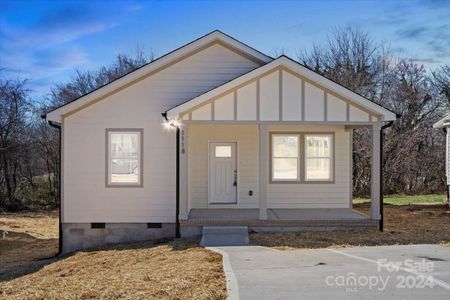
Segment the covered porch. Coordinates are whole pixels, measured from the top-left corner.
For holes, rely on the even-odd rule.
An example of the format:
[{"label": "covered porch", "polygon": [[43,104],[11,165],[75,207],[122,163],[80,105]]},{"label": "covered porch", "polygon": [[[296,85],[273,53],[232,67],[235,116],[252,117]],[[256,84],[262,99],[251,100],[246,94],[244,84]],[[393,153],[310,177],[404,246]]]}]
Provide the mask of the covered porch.
[{"label": "covered porch", "polygon": [[[395,115],[381,107],[314,73],[289,60],[281,58],[257,70],[251,72],[205,94],[167,111],[167,123],[174,122],[178,125],[179,169],[179,206],[178,217],[182,227],[196,231],[204,225],[244,225],[254,230],[277,231],[300,230],[377,228],[380,218],[380,188],[381,130],[385,120],[393,119]],[[352,210],[352,158],[353,130],[363,126],[370,129],[372,139],[371,156],[371,215],[366,216]],[[213,166],[222,166],[219,170]]]}]

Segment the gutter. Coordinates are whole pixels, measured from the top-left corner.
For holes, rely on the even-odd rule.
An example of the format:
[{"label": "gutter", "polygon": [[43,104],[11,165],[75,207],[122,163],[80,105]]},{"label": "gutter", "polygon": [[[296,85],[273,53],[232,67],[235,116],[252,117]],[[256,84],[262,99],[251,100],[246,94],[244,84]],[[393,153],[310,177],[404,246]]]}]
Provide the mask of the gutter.
[{"label": "gutter", "polygon": [[[384,134],[383,130],[392,126],[394,121],[389,121],[389,122],[381,127],[380,151],[380,215],[381,217],[379,223],[379,231],[383,232],[384,228],[384,198],[384,193],[383,195],[384,187],[383,166],[383,150],[384,138]],[[401,117],[397,114],[397,118]]]},{"label": "gutter", "polygon": [[[62,143],[61,125],[54,122],[48,120],[48,123],[51,127],[56,128],[59,130],[59,155],[58,162],[59,166],[58,179],[58,189],[59,197],[58,195],[59,201],[58,200],[59,220],[58,219],[59,226],[59,230],[58,251],[56,255],[54,256],[59,256],[62,254],[63,244],[62,223],[62,218],[61,220],[62,212],[62,193],[61,184],[62,158],[61,160],[62,154],[62,148],[61,141]],[[46,119],[46,115],[40,116],[44,119]]]},{"label": "gutter", "polygon": [[[174,126],[176,129],[176,214],[175,225],[176,223],[175,232],[175,236],[176,238],[180,238],[180,223],[179,219],[180,201],[180,187],[179,189],[180,181],[180,129],[178,126]],[[167,117],[167,112],[165,112],[160,114],[164,117],[165,121],[170,121]]]}]

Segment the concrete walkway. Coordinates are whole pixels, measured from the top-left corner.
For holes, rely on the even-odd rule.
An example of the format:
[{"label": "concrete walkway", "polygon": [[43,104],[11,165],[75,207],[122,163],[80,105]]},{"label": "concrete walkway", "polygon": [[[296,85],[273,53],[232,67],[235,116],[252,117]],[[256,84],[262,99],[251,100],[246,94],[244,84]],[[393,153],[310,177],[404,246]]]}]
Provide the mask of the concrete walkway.
[{"label": "concrete walkway", "polygon": [[228,281],[230,299],[375,299],[450,299],[450,248],[436,245],[409,245],[402,246],[365,247],[342,249],[321,249],[282,251],[257,246],[225,247],[211,248],[224,255],[224,264]]}]

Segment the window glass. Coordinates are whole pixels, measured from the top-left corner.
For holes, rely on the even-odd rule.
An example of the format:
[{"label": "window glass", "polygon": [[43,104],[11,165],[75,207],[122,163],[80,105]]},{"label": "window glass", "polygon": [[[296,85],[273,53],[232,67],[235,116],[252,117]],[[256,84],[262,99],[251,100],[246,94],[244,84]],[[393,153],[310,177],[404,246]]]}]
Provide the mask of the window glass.
[{"label": "window glass", "polygon": [[275,135],[275,133],[272,137],[272,180],[299,180],[299,135],[280,134]]},{"label": "window glass", "polygon": [[226,158],[228,158],[232,156],[232,147],[230,146],[215,146],[215,156],[219,158],[221,157]]},{"label": "window glass", "polygon": [[306,168],[305,172],[306,180],[332,180],[331,170],[332,150],[331,151],[332,143],[332,135],[306,135],[305,143],[306,145]]},{"label": "window glass", "polygon": [[110,151],[109,162],[109,182],[112,184],[140,184],[140,132],[109,132],[109,147]]}]

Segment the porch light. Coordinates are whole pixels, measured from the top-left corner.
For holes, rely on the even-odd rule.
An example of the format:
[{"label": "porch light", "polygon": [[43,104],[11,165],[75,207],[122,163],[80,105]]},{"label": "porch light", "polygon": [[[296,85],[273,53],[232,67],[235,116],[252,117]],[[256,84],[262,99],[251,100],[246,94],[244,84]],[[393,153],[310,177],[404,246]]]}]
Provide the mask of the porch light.
[{"label": "porch light", "polygon": [[168,130],[171,130],[182,127],[181,126],[181,122],[177,119],[172,119],[168,120],[164,120],[163,125],[164,128]]}]

